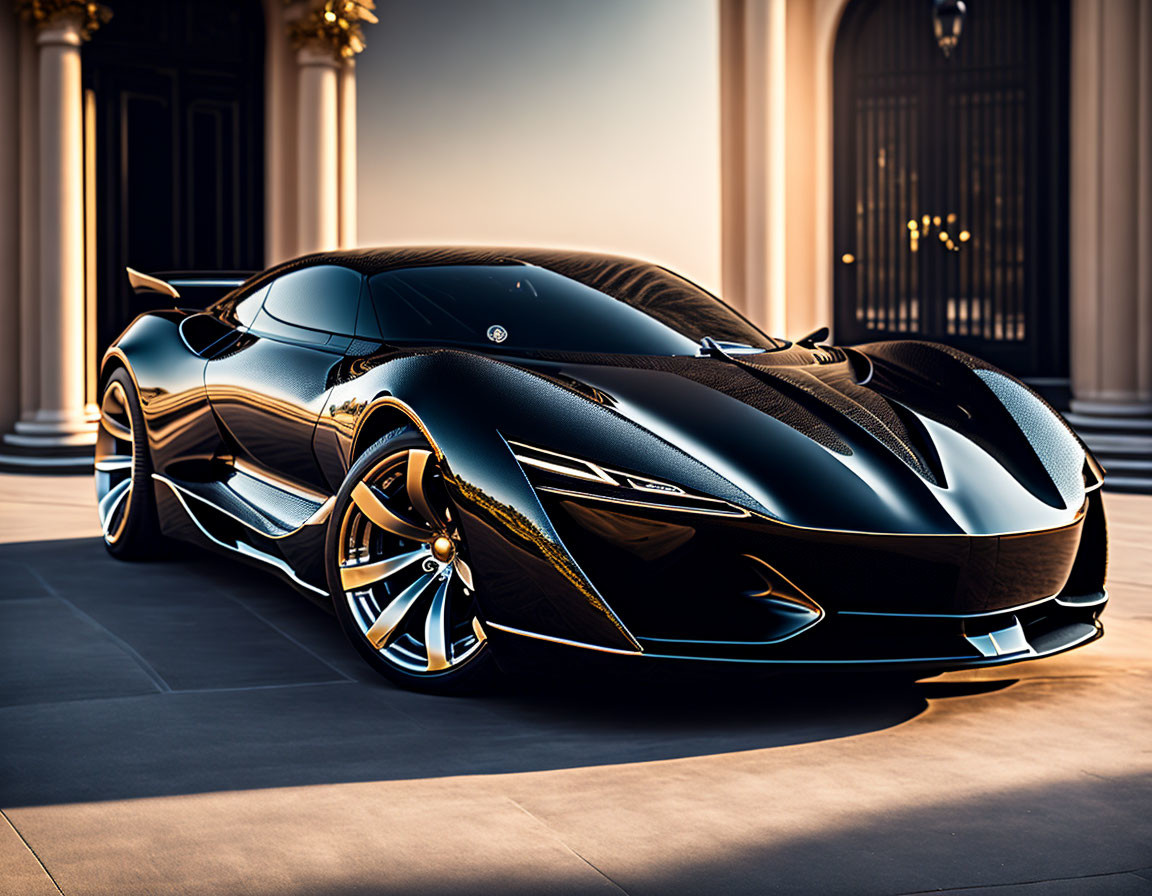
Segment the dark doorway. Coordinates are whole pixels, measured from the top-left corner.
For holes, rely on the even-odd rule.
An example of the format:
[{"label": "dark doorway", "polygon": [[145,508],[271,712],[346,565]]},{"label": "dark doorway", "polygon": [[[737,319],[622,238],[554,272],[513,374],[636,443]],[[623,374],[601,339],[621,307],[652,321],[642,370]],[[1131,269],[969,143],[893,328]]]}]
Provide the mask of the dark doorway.
[{"label": "dark doorway", "polygon": [[128,291],[123,269],[127,264],[142,271],[258,269],[263,267],[263,157],[264,19],[259,0],[116,0],[113,19],[83,47],[84,81],[95,100],[96,262],[97,291],[96,336],[100,352],[143,307]]},{"label": "dark doorway", "polygon": [[960,43],[947,59],[934,40],[932,0],[854,0],[848,4],[837,37],[834,60],[835,244],[835,318],[838,341],[851,342],[918,336],[955,345],[1029,379],[1059,401],[1068,376],[1067,301],[1067,188],[1068,6],[1066,0],[968,0]]}]

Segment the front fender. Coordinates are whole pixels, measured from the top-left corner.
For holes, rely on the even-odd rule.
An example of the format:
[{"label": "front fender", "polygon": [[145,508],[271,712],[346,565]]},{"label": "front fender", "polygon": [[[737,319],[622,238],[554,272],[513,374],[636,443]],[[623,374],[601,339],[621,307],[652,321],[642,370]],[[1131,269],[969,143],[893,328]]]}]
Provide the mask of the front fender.
[{"label": "front fender", "polygon": [[507,626],[618,650],[635,651],[639,647],[568,552],[507,444],[506,439],[553,446],[624,469],[654,471],[689,488],[764,512],[754,499],[688,455],[611,410],[522,368],[464,352],[446,350],[359,363],[364,372],[335,387],[317,433],[318,452],[339,452],[346,472],[357,434],[374,413],[403,414],[418,424],[443,458],[454,500],[460,510],[480,587],[478,596],[487,619]]}]

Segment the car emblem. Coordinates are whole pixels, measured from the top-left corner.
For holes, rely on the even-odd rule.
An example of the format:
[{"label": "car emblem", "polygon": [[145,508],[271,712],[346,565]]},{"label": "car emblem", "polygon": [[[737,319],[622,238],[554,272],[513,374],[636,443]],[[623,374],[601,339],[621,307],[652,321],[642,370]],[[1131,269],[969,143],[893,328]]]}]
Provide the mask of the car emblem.
[{"label": "car emblem", "polygon": [[508,338],[508,333],[506,329],[499,325],[492,325],[487,331],[487,337],[492,341],[498,343],[504,342]]}]

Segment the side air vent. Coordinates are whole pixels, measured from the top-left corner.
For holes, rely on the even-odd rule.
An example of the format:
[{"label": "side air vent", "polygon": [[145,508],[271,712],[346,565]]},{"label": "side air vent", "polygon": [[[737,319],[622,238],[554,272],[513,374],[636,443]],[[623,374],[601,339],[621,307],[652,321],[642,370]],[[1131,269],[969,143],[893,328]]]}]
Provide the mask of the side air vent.
[{"label": "side air vent", "polygon": [[203,358],[214,353],[228,344],[240,334],[209,313],[199,313],[186,318],[181,322],[179,330],[182,339],[191,352]]}]

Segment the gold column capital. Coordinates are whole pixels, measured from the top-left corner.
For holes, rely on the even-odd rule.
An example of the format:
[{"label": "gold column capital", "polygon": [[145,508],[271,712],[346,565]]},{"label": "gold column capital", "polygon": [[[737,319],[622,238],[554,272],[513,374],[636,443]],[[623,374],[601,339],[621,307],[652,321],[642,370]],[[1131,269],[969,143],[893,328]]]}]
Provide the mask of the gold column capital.
[{"label": "gold column capital", "polygon": [[103,4],[86,0],[16,0],[16,10],[23,20],[40,31],[71,25],[77,29],[81,40],[87,40],[102,24],[106,24],[113,16],[111,9]]},{"label": "gold column capital", "polygon": [[329,53],[338,61],[351,59],[365,48],[362,23],[377,23],[374,0],[310,0],[302,5],[298,0],[285,0],[285,5],[289,7],[288,35],[296,49],[310,48]]}]

